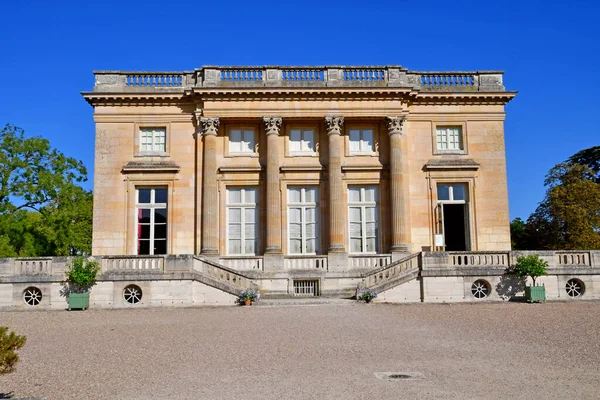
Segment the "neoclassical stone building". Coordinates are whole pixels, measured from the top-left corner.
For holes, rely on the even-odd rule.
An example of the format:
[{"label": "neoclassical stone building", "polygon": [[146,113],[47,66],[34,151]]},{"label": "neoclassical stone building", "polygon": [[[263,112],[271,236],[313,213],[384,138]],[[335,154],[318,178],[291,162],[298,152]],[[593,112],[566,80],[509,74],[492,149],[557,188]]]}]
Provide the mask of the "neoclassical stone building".
[{"label": "neoclassical stone building", "polygon": [[411,252],[430,251],[487,251],[510,250],[504,131],[505,106],[516,94],[504,88],[501,72],[418,72],[397,66],[365,67],[265,67],[207,67],[185,72],[142,72],[96,71],[94,90],[82,94],[93,107],[96,126],[93,250],[95,256],[130,255],[195,254],[236,270],[280,271],[319,268],[335,271],[382,266]]}]

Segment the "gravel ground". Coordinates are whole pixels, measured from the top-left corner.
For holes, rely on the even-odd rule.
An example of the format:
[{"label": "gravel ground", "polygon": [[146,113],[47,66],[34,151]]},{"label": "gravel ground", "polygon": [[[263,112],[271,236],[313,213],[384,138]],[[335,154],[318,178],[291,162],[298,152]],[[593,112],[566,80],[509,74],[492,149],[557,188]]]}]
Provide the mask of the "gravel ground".
[{"label": "gravel ground", "polygon": [[[600,399],[600,302],[551,303],[542,304],[499,303],[436,305],[334,304],[299,306],[116,310],[74,312],[0,312],[0,323],[29,337],[16,372],[0,378],[0,396],[45,396],[49,399],[151,399],[358,399],[363,398],[422,399],[517,399],[524,398],[565,399]],[[423,377],[411,380],[389,381],[376,378],[375,372],[421,373]]]}]

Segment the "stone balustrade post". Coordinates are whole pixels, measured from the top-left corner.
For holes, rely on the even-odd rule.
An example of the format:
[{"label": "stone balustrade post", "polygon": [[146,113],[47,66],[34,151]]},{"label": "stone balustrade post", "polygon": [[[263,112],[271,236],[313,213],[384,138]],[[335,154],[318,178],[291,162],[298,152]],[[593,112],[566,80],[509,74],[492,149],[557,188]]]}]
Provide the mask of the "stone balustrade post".
[{"label": "stone balustrade post", "polygon": [[217,135],[220,122],[219,117],[201,117],[202,131],[202,135],[204,140],[203,153],[204,151],[203,164],[202,217],[202,249],[201,254],[214,257],[219,255],[218,242],[218,196],[217,173],[217,164],[216,153]]},{"label": "stone balustrade post", "polygon": [[387,125],[390,142],[390,177],[391,199],[392,237],[392,261],[401,257],[403,253],[410,252],[410,215],[409,192],[409,175],[407,159],[407,154],[408,150],[406,134],[404,134],[404,117],[387,117]]}]

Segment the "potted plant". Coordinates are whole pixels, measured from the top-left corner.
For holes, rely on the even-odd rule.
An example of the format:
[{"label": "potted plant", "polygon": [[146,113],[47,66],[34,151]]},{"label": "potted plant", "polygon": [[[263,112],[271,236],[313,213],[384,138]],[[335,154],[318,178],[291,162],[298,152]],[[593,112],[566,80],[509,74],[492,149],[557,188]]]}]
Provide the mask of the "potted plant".
[{"label": "potted plant", "polygon": [[239,295],[238,296],[238,300],[240,304],[240,305],[244,305],[248,306],[252,304],[253,301],[258,301],[260,297],[260,293],[256,290],[252,289],[248,289],[241,291]]},{"label": "potted plant", "polygon": [[86,260],[82,257],[76,257],[72,262],[68,269],[65,273],[68,286],[68,309],[85,309],[89,308],[89,299],[91,287],[96,284],[96,276],[100,269],[99,264],[95,261],[90,261]]},{"label": "potted plant", "polygon": [[534,285],[525,287],[525,297],[528,302],[542,302],[546,301],[545,286],[536,286],[536,279],[537,277],[546,275],[546,270],[548,266],[547,262],[543,260],[537,255],[531,255],[518,258],[514,269],[519,277],[531,277]]},{"label": "potted plant", "polygon": [[373,299],[377,298],[377,295],[375,291],[370,289],[367,289],[358,296],[358,300],[366,301],[364,302],[366,303],[370,303]]}]

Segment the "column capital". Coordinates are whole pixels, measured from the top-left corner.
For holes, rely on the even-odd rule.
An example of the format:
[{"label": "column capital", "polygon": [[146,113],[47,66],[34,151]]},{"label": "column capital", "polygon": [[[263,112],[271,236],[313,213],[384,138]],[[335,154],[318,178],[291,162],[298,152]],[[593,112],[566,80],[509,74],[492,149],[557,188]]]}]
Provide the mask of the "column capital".
[{"label": "column capital", "polygon": [[265,125],[266,133],[268,135],[279,135],[281,126],[282,124],[282,118],[280,117],[263,117],[263,121]]},{"label": "column capital", "polygon": [[388,130],[388,134],[391,136],[395,134],[402,134],[403,132],[403,126],[405,119],[405,117],[401,116],[395,116],[393,117],[386,117],[387,126]]},{"label": "column capital", "polygon": [[202,134],[205,135],[217,135],[218,129],[220,124],[220,120],[219,117],[201,117],[200,120],[202,127]]},{"label": "column capital", "polygon": [[326,116],[325,119],[327,127],[327,131],[328,135],[340,135],[342,132],[342,128],[344,121],[344,117],[342,116]]}]

